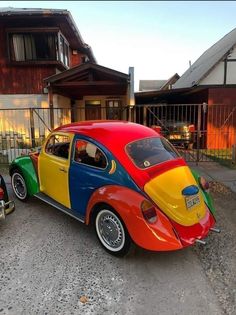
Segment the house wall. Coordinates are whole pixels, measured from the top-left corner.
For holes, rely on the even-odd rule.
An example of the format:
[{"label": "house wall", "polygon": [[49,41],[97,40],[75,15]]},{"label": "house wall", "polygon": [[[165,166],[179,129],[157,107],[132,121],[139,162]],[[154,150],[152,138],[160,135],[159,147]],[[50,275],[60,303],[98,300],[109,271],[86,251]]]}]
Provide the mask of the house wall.
[{"label": "house wall", "polygon": [[[225,88],[209,88],[208,106],[209,104],[207,127],[207,147],[210,149],[214,149],[231,148],[236,142],[236,88]],[[216,104],[221,104],[217,107]]]},{"label": "house wall", "polygon": [[234,47],[231,52],[229,56],[227,56],[227,64],[225,69],[225,61],[222,61],[218,62],[206,77],[200,81],[199,85],[221,85],[225,83],[224,81],[226,77],[226,84],[236,84],[236,47]]},{"label": "house wall", "polygon": [[236,84],[236,61],[235,63],[236,57],[236,47],[234,47],[231,52],[229,56],[228,55],[227,60],[230,60],[227,63],[227,71],[226,84]]},{"label": "house wall", "polygon": [[214,85],[223,84],[224,82],[224,62],[222,61],[217,64],[216,65],[213,69],[204,79],[200,81],[199,85]]},{"label": "house wall", "polygon": [[[0,83],[0,94],[39,94],[43,93],[43,89],[45,86],[44,79],[58,72],[58,69],[56,65],[48,64],[36,64],[36,63],[29,65],[17,65],[9,63],[8,52],[8,48],[6,32],[6,27],[9,27],[9,25],[5,25],[0,21]],[[74,55],[70,48],[69,52],[70,54],[70,66],[72,67],[76,65],[81,64],[83,54],[79,52]]]},{"label": "house wall", "polygon": [[46,94],[16,94],[18,95],[10,94],[0,94],[0,109],[12,109],[33,108],[38,107],[43,108],[47,108],[48,106],[48,95]]},{"label": "house wall", "polygon": [[208,104],[210,105],[215,104],[234,105],[236,106],[236,87],[234,88],[228,88],[220,87],[218,88],[209,88],[208,91]]},{"label": "house wall", "polygon": [[0,94],[39,94],[43,93],[43,88],[44,86],[43,79],[55,73],[55,67],[42,65],[43,66],[17,66],[9,64],[8,57],[8,50],[7,39],[4,25],[0,22],[0,77]]},{"label": "house wall", "polygon": [[230,62],[228,62],[227,65],[227,69],[226,84],[236,84],[236,62],[234,61]]}]

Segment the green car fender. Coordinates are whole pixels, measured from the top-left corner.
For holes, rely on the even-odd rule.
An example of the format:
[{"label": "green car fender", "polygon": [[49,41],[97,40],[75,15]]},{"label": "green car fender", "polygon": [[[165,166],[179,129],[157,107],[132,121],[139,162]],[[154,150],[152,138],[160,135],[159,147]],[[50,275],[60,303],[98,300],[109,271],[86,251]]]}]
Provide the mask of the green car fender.
[{"label": "green car fender", "polygon": [[191,170],[191,171],[199,187],[203,194],[204,200],[207,205],[209,209],[215,218],[215,208],[214,206],[212,197],[211,197],[210,193],[205,190],[202,189],[200,184],[199,181],[200,176],[198,172],[192,169]]},{"label": "green car fender", "polygon": [[24,178],[26,184],[28,195],[31,196],[39,192],[39,184],[38,177],[31,159],[30,156],[24,156],[16,158],[10,165],[9,171],[10,177],[16,169],[20,171]]}]

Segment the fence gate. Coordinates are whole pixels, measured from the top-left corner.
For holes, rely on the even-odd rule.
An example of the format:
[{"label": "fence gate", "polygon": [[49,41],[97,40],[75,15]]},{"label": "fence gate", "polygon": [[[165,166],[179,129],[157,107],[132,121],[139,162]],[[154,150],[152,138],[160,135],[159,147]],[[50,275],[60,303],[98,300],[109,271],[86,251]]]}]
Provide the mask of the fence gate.
[{"label": "fence gate", "polygon": [[196,162],[221,161],[228,164],[235,163],[236,125],[236,106],[222,105],[208,105],[204,103],[202,104],[168,104],[146,105],[136,105],[133,110],[133,115],[135,122],[154,128],[162,133],[168,140],[173,143],[187,162]]}]

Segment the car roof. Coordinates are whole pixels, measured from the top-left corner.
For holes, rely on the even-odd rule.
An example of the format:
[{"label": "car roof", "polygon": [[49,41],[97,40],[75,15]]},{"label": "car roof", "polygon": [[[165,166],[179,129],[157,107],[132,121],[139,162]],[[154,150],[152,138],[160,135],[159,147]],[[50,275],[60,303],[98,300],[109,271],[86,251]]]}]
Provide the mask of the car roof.
[{"label": "car roof", "polygon": [[125,121],[109,120],[100,121],[88,121],[73,123],[59,127],[53,131],[56,132],[63,132],[83,135],[91,138],[100,143],[113,153],[116,159],[123,165],[139,187],[143,187],[148,180],[157,172],[163,172],[170,168],[169,164],[176,164],[176,161],[170,161],[166,166],[162,164],[150,169],[138,170],[137,168],[125,152],[125,148],[128,143],[141,139],[153,137],[163,137],[151,128],[142,125]]},{"label": "car roof", "polygon": [[147,137],[160,136],[157,132],[148,127],[139,124],[133,123],[126,121],[107,120],[101,121],[103,120],[95,121],[90,121],[78,122],[65,125],[57,128],[53,131],[58,131],[63,132],[79,134],[90,137],[106,146],[108,148],[112,150],[115,145],[124,146],[129,143],[136,140]]}]

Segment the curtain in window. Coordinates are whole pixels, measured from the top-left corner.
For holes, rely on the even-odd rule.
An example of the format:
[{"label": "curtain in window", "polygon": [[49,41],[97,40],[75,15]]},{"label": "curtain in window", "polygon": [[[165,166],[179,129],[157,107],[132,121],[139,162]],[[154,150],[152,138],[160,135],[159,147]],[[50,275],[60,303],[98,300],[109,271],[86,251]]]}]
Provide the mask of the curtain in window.
[{"label": "curtain in window", "polygon": [[33,36],[31,35],[24,35],[25,47],[25,52],[26,58],[24,59],[29,60],[36,60],[36,54],[35,41]]},{"label": "curtain in window", "polygon": [[56,50],[55,35],[49,35],[48,34],[47,39],[49,54],[49,58],[55,60],[56,58]]},{"label": "curtain in window", "polygon": [[25,59],[24,41],[24,36],[20,34],[14,34],[12,38],[13,42],[14,52],[15,60],[18,61],[24,61]]}]

